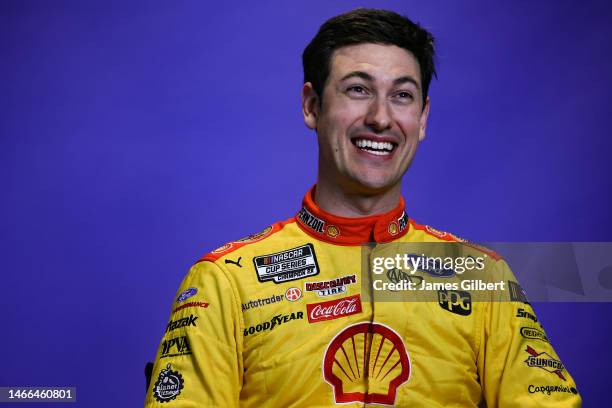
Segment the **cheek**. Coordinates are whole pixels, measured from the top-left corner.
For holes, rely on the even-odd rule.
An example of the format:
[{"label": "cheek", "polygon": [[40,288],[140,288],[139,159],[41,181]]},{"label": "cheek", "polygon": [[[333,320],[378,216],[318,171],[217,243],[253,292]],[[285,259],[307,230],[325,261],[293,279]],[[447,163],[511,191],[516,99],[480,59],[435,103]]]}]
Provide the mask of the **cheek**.
[{"label": "cheek", "polygon": [[358,107],[345,105],[340,109],[335,110],[332,117],[330,119],[329,124],[335,135],[339,139],[343,139],[348,140],[351,130],[363,126],[362,118],[363,116]]},{"label": "cheek", "polygon": [[420,115],[413,113],[408,114],[404,114],[398,122],[398,124],[404,134],[408,138],[418,137],[420,126]]}]

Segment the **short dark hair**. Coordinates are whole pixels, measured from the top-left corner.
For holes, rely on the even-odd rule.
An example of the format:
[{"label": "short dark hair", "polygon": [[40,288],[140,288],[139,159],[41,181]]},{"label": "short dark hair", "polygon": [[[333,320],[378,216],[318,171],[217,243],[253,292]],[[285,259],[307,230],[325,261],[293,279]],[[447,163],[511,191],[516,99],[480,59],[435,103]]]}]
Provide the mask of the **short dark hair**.
[{"label": "short dark hair", "polygon": [[412,52],[420,65],[423,100],[424,106],[432,76],[436,75],[434,63],[434,39],[432,35],[418,24],[403,16],[391,11],[374,9],[359,8],[334,17],[326,21],[320,28],[316,35],[304,50],[302,57],[304,76],[304,83],[311,82],[320,99],[330,71],[330,60],[334,50],[345,46],[366,43],[373,43],[394,45]]}]

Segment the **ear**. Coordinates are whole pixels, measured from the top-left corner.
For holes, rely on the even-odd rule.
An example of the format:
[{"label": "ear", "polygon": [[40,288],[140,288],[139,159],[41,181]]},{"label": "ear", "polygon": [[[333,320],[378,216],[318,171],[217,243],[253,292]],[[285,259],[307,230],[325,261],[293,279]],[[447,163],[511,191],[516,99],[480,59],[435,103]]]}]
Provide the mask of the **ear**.
[{"label": "ear", "polygon": [[421,114],[421,116],[419,120],[419,142],[424,140],[426,135],[425,131],[426,129],[427,121],[429,113],[430,105],[430,100],[428,95],[425,102],[425,106]]},{"label": "ear", "polygon": [[302,109],[305,123],[307,127],[314,130],[317,128],[317,124],[320,110],[320,101],[316,91],[314,89],[311,82],[306,82],[303,86],[301,94],[302,100]]}]

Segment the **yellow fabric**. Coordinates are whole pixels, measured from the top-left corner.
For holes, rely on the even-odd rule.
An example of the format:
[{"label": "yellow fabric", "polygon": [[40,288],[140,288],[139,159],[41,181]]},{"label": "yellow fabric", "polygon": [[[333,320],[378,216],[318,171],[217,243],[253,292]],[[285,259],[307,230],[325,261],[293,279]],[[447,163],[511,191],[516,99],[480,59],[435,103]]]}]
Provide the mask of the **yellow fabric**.
[{"label": "yellow fabric", "polygon": [[[577,387],[566,369],[561,370],[564,379],[542,368],[527,366],[528,346],[537,353],[546,353],[554,360],[560,360],[550,343],[533,335],[545,332],[533,319],[516,315],[535,314],[530,305],[519,301],[473,301],[470,315],[451,313],[435,301],[372,301],[372,294],[365,293],[363,284],[378,277],[361,275],[362,247],[337,245],[314,238],[294,222],[276,225],[273,233],[258,241],[241,246],[212,261],[201,261],[192,267],[178,290],[175,298],[190,288],[197,288],[196,294],[181,302],[174,301],[173,310],[191,302],[206,302],[208,306],[185,307],[171,314],[169,322],[193,322],[189,325],[167,330],[160,345],[144,407],[325,407],[337,405],[334,388],[324,377],[324,361],[328,348],[336,336],[354,324],[355,334],[333,353],[336,359],[330,373],[342,381],[342,392],[346,394],[385,394],[402,372],[401,350],[393,350],[394,332],[403,343],[409,362],[409,377],[397,387],[390,405],[401,407],[581,407],[580,395],[571,391]],[[258,281],[254,258],[300,247],[309,243],[313,246],[318,266],[318,275],[281,283]],[[338,318],[310,323],[307,305],[347,298],[360,295],[362,311]],[[161,372],[169,366],[172,370],[181,374],[183,387],[176,398],[160,403],[152,394]],[[343,293],[322,297],[315,291],[306,291],[306,282],[318,282],[356,275],[356,283],[345,284]],[[491,281],[516,281],[504,260],[487,259],[487,279]],[[444,242],[439,237],[410,225],[408,232],[395,242]],[[183,354],[166,357],[161,354],[169,340],[186,337],[189,347],[182,349]],[[302,290],[302,298],[293,302],[286,299],[286,290],[293,287]],[[374,323],[380,332],[358,332],[359,323]],[[465,245],[466,254],[482,255],[481,251]],[[349,402],[343,406],[364,406],[364,402]],[[264,330],[264,322],[275,323],[273,328]],[[389,356],[383,370],[381,356]],[[170,354],[177,354],[179,347],[171,347]],[[520,330],[527,330],[528,336],[523,336]]]}]

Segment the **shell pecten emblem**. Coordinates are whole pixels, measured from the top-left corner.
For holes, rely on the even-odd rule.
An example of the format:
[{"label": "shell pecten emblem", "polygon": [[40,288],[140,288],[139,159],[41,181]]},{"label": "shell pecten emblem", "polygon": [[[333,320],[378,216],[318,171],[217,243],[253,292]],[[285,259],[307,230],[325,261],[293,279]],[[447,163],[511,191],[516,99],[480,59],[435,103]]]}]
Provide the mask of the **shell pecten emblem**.
[{"label": "shell pecten emblem", "polygon": [[326,382],[332,386],[335,403],[361,402],[394,405],[397,394],[397,388],[409,380],[410,372],[410,360],[404,342],[396,332],[387,326],[377,323],[364,322],[346,327],[332,339],[325,352],[323,360],[323,376]]}]

